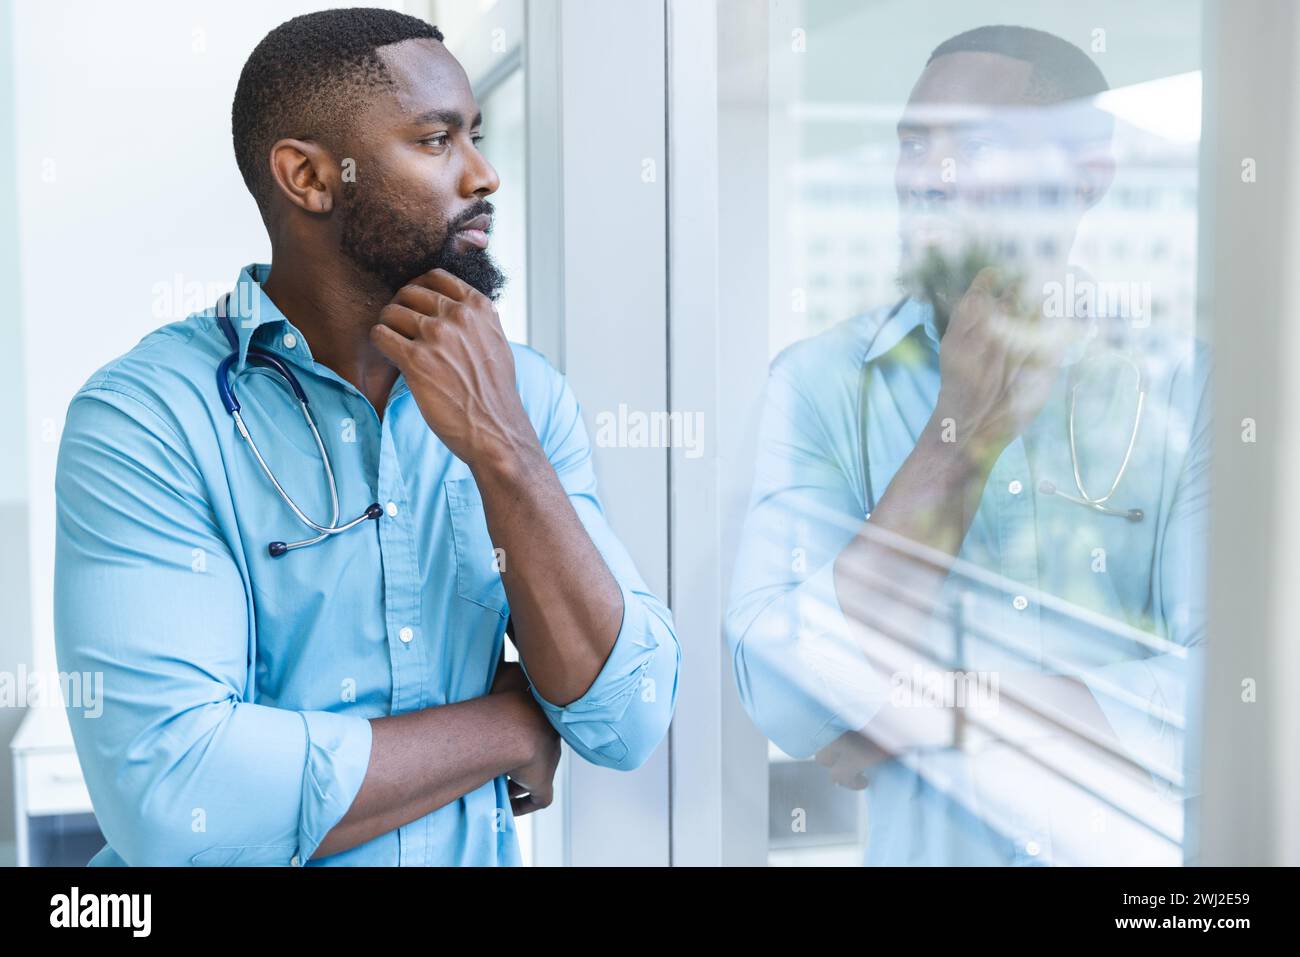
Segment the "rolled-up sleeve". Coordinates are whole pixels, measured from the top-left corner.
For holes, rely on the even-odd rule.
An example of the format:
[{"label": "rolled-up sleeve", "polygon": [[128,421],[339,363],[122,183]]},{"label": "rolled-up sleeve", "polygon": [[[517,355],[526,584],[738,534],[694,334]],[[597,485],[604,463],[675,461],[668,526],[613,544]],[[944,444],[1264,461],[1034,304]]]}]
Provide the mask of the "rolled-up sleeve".
[{"label": "rolled-up sleeve", "polygon": [[579,698],[562,707],[548,701],[533,690],[533,694],[555,728],[579,755],[595,764],[627,771],[642,765],[665,737],[675,706],[681,652],[670,613],[643,581],[629,553],[610,527],[598,496],[590,443],[576,398],[564,378],[535,352],[532,357],[547,380],[548,412],[542,444],[579,518],[621,589],[624,615],[615,645],[590,688]]},{"label": "rolled-up sleeve", "polygon": [[779,747],[796,758],[809,756],[849,730],[860,730],[888,700],[888,682],[867,660],[836,595],[833,563],[864,521],[861,504],[820,434],[816,410],[799,391],[779,358],[769,374],[760,426],[754,484],[740,545],[724,627],[741,700],[754,723]]},{"label": "rolled-up sleeve", "polygon": [[102,687],[101,702],[66,701],[74,739],[96,815],[110,846],[130,865],[304,864],[354,801],[370,761],[371,727],[365,718],[323,711],[297,711],[256,704],[251,681],[255,662],[252,619],[240,570],[217,524],[202,475],[185,443],[160,412],[130,391],[104,382],[79,394],[69,410],[58,462],[55,597],[56,646],[60,670],[90,676],[90,687]]}]

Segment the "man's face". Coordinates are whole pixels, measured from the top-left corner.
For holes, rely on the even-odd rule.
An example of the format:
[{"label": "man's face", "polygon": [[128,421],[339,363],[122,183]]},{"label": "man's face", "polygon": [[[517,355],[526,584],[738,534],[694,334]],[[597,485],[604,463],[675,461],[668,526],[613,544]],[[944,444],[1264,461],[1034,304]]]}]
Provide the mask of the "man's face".
[{"label": "man's face", "polygon": [[397,87],[378,96],[357,122],[353,133],[356,182],[343,182],[341,244],[344,253],[364,269],[380,278],[392,291],[433,268],[445,269],[494,299],[506,280],[487,251],[493,206],[486,198],[500,186],[495,170],[477,148],[482,117],[466,76],[456,59],[437,40],[407,40],[378,50]]},{"label": "man's face", "polygon": [[981,268],[997,264],[1008,280],[1020,280],[1027,289],[1063,270],[1086,202],[1081,201],[1075,157],[1067,146],[1082,111],[1097,112],[1087,104],[1041,105],[1027,97],[1032,65],[1000,54],[962,52],[940,56],[925,69],[914,88],[898,126],[899,150],[895,183],[900,209],[901,283],[908,294],[933,302],[941,322]]}]

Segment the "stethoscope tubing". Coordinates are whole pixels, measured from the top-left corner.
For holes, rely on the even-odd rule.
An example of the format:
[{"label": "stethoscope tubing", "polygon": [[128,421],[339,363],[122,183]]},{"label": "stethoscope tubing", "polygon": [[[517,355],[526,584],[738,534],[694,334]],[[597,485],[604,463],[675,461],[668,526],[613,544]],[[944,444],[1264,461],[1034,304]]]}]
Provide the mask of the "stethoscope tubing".
[{"label": "stethoscope tubing", "polygon": [[[1075,436],[1075,411],[1078,383],[1072,386],[1068,430],[1072,470],[1079,496],[1075,497],[1060,490],[1050,481],[1045,479],[1038,482],[1038,491],[1043,494],[1053,495],[1104,515],[1123,518],[1135,523],[1144,520],[1144,510],[1114,508],[1107,504],[1119,487],[1129,467],[1143,415],[1146,394],[1142,386],[1141,371],[1133,361],[1125,358],[1137,373],[1136,389],[1137,399],[1134,420],[1123,459],[1114,480],[1105,494],[1097,499],[1088,495],[1083,482]],[[859,385],[859,441],[861,448],[861,463],[868,516],[875,511],[876,502],[870,470],[867,417],[868,408],[867,397],[871,379],[870,361],[865,359],[888,323],[908,301],[905,296],[887,314],[873,334],[864,352],[863,369]]]},{"label": "stethoscope tubing", "polygon": [[1129,466],[1142,420],[1146,393],[1142,386],[1140,369],[1130,360],[1125,359],[1135,371],[1136,406],[1133,424],[1123,458],[1114,480],[1106,493],[1096,498],[1089,496],[1084,486],[1076,444],[1075,430],[1077,393],[1080,384],[1076,382],[1072,388],[1068,426],[1068,433],[1073,474],[1079,498],[1075,498],[1055,490],[1055,494],[1074,502],[1088,506],[1104,514],[1122,516],[1133,522],[1141,521],[1144,513],[1139,509],[1120,510],[1106,505],[1118,488]]},{"label": "stethoscope tubing", "polygon": [[275,541],[268,544],[269,555],[278,558],[291,551],[309,546],[351,529],[367,520],[377,520],[383,512],[378,503],[373,503],[361,514],[343,525],[338,524],[340,508],[336,479],[329,455],[311,411],[305,391],[288,365],[270,353],[252,346],[246,351],[249,359],[278,373],[291,389],[311,433],[323,463],[331,504],[331,518],[328,524],[317,523],[300,508],[278,480],[262,454],[243,419],[242,410],[231,381],[230,370],[239,357],[238,341],[228,317],[222,316],[217,320],[233,350],[218,366],[217,375],[218,390],[223,406],[232,418],[237,430],[251,451],[257,463],[280,497],[300,522],[319,534],[313,537],[293,542]]}]

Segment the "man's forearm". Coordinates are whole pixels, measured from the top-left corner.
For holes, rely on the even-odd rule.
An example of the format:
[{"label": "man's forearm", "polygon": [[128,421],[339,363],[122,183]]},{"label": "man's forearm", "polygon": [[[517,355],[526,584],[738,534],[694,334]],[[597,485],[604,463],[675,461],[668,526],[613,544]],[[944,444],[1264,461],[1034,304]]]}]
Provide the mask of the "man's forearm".
[{"label": "man's forearm", "polygon": [[624,613],[620,587],[583,525],[542,448],[525,447],[509,455],[475,465],[474,474],[483,502],[492,541],[506,554],[502,577],[514,621],[516,643],[532,684],[545,699],[562,707],[582,696],[594,682],[616,642]]},{"label": "man's forearm", "polygon": [[[937,414],[854,540],[842,550],[835,564],[836,595],[847,618],[871,627],[860,636],[865,651],[887,661],[894,644],[889,635],[923,629],[931,613],[890,597],[890,587],[903,587],[922,603],[936,596],[947,575],[947,568],[911,557],[871,531],[878,527],[949,555],[958,553],[981,499],[995,455],[938,442]],[[951,743],[957,709],[898,707],[887,701],[858,733],[888,754]],[[1083,723],[1097,736],[1114,743],[1116,736],[1084,683],[1072,677],[1003,671],[1003,679],[1014,688],[1027,684],[1016,692],[1029,702],[1053,707]]]},{"label": "man's forearm", "polygon": [[363,783],[350,809],[320,844],[312,858],[327,857],[363,843],[427,814],[532,759],[544,719],[528,692],[512,691],[491,694],[464,702],[371,720],[372,740],[370,760]]},{"label": "man's forearm", "polygon": [[370,334],[372,345],[401,370],[429,427],[456,456],[469,465],[481,496],[492,542],[506,554],[501,574],[515,624],[516,643],[532,684],[544,699],[561,707],[578,699],[591,687],[616,644],[623,614],[621,590],[572,505],[549,460],[520,398],[514,358],[491,300],[462,279],[438,267],[405,284],[383,310]]},{"label": "man's forearm", "polygon": [[947,571],[922,563],[889,545],[875,530],[894,534],[949,555],[956,555],[967,533],[981,499],[995,456],[976,446],[943,441],[941,420],[937,412],[854,539],[842,550],[835,562],[835,589],[842,608],[851,620],[868,621],[881,611],[875,584],[883,577],[923,593],[939,588]]}]

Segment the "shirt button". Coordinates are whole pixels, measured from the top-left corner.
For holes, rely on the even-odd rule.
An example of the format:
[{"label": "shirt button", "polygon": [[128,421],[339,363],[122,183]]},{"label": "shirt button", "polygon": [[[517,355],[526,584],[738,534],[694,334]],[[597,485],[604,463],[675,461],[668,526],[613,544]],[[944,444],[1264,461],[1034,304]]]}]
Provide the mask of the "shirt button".
[{"label": "shirt button", "polygon": [[402,627],[399,632],[399,638],[404,643],[408,643],[412,641],[414,636],[413,629],[409,627]]},{"label": "shirt button", "polygon": [[300,859],[298,855],[294,855],[291,859],[290,864],[291,866],[296,867],[300,866]]},{"label": "shirt button", "polygon": [[1013,495],[1019,495],[1023,489],[1023,483],[1019,480],[1012,480],[1008,486],[1008,491]]},{"label": "shirt button", "polygon": [[295,334],[289,333],[284,335],[282,341],[285,348],[289,350],[296,349],[297,341]]},{"label": "shirt button", "polygon": [[1012,604],[1014,608],[1019,611],[1025,610],[1028,606],[1028,601],[1026,597],[1022,595],[1018,595],[1014,597]]},{"label": "shirt button", "polygon": [[395,517],[398,513],[398,507],[396,503],[392,501],[389,501],[386,506],[386,512],[389,517]]},{"label": "shirt button", "polygon": [[1024,845],[1024,849],[1026,854],[1031,857],[1037,857],[1041,852],[1041,848],[1037,841],[1029,840]]}]

